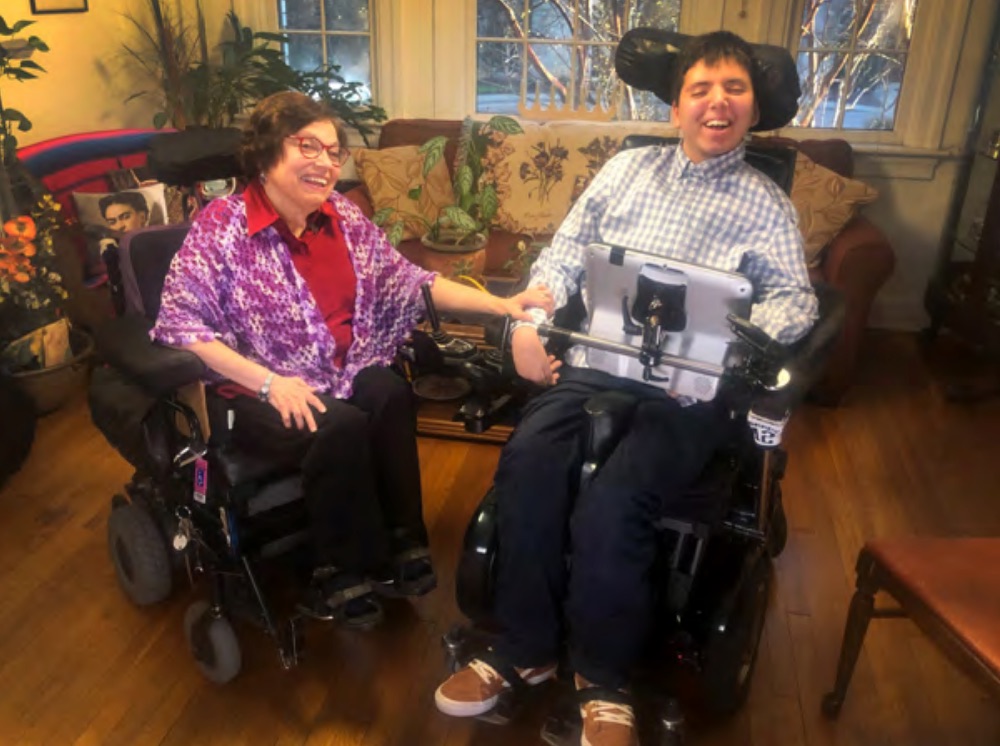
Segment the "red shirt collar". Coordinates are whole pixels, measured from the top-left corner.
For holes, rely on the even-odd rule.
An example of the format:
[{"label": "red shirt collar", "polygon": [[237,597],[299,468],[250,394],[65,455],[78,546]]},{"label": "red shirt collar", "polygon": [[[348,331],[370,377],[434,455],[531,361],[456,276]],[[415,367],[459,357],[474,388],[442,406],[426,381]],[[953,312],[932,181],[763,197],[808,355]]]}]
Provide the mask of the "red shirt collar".
[{"label": "red shirt collar", "polygon": [[[276,210],[265,192],[261,183],[257,180],[252,180],[244,191],[244,198],[246,206],[248,235],[253,235],[283,219]],[[322,203],[317,211],[331,220],[336,217],[336,211],[331,202],[327,200]]]}]

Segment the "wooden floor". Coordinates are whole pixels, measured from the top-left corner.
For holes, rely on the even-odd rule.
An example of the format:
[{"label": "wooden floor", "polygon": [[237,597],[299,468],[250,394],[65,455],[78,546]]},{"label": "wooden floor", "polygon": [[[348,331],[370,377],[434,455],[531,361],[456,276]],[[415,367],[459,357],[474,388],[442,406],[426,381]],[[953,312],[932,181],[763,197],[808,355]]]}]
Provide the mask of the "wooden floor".
[{"label": "wooden floor", "polygon": [[[28,465],[0,492],[0,744],[322,744],[379,746],[533,744],[544,713],[545,695],[528,708],[521,723],[505,728],[448,719],[433,710],[432,691],[444,673],[438,638],[459,616],[452,597],[455,557],[468,516],[488,484],[498,456],[498,447],[427,439],[420,441],[426,509],[442,589],[415,604],[397,603],[382,628],[371,634],[348,633],[317,625],[307,629],[307,659],[296,670],[282,671],[270,641],[253,628],[240,628],[245,672],[224,688],[203,681],[185,647],[181,625],[185,608],[202,591],[182,587],[159,608],[134,609],[118,590],[104,542],[110,495],[129,477],[129,469],[92,428],[83,399],[42,421]],[[840,721],[827,723],[818,712],[821,695],[831,685],[858,549],[868,537],[899,535],[1000,535],[1000,398],[969,408],[945,402],[940,380],[950,365],[928,365],[911,336],[879,334],[870,338],[860,381],[839,410],[800,409],[786,438],[790,459],[783,491],[791,530],[788,548],[776,563],[776,583],[749,703],[733,720],[693,733],[692,744],[776,746],[827,745],[982,746],[1000,744],[1000,710],[935,651],[908,620],[874,622]]]}]

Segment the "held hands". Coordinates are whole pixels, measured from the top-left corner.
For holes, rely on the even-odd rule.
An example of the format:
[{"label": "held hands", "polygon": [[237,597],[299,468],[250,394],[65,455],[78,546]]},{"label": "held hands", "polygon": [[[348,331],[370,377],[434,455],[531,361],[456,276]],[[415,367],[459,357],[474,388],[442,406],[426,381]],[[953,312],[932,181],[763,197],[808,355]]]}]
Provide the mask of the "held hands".
[{"label": "held hands", "polygon": [[554,300],[551,292],[545,285],[538,285],[529,288],[510,298],[499,298],[502,306],[501,315],[508,315],[517,320],[530,320],[531,318],[527,311],[531,308],[543,308],[548,316],[554,312]]},{"label": "held hands", "polygon": [[534,383],[547,386],[555,384],[559,378],[558,370],[563,363],[553,356],[548,354],[543,345],[535,328],[528,326],[522,326],[514,330],[511,339],[511,349],[517,373],[522,377]]},{"label": "held hands", "polygon": [[285,377],[275,374],[268,396],[268,401],[279,413],[285,428],[291,427],[293,422],[297,429],[307,429],[311,432],[316,432],[317,428],[312,409],[322,413],[326,412],[326,407],[305,381],[297,377]]}]

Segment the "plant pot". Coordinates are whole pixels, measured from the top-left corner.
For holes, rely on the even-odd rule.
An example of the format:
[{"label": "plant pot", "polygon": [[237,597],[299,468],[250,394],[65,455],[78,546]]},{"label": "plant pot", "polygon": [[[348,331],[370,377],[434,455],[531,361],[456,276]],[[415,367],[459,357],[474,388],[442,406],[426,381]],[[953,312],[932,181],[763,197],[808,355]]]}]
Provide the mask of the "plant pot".
[{"label": "plant pot", "polygon": [[425,248],[421,263],[424,268],[436,272],[449,279],[469,277],[481,283],[486,261],[486,251],[487,235],[478,233],[471,236],[464,242],[456,245],[453,241],[435,242],[425,234],[420,240]]},{"label": "plant pot", "polygon": [[94,350],[94,344],[91,336],[82,330],[70,329],[70,345],[74,354],[71,360],[51,367],[38,370],[15,372],[11,376],[17,384],[31,399],[34,404],[37,414],[42,415],[54,411],[63,405],[78,391],[84,387]]}]

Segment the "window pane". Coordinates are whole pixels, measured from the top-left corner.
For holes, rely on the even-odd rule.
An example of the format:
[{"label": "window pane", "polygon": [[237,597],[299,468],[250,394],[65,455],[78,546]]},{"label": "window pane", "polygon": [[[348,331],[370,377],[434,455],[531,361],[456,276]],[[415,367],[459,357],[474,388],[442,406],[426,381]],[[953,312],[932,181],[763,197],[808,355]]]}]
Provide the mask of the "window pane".
[{"label": "window pane", "polygon": [[632,17],[628,25],[630,28],[648,26],[677,31],[680,14],[681,0],[636,0],[632,4]]},{"label": "window pane", "polygon": [[481,38],[519,38],[523,35],[518,29],[518,25],[523,23],[521,12],[524,6],[523,0],[479,0],[477,12],[477,36]]},{"label": "window pane", "polygon": [[895,50],[906,51],[909,47],[916,4],[913,0],[865,0],[865,15],[868,19],[862,26],[859,32],[859,46],[884,50]]},{"label": "window pane", "polygon": [[278,5],[279,26],[281,29],[320,30],[320,11],[318,2],[314,0],[279,0]]},{"label": "window pane", "polygon": [[904,65],[902,58],[865,54],[857,57],[850,74],[851,88],[846,93],[846,104],[842,126],[847,129],[891,130],[894,124],[896,109]]},{"label": "window pane", "polygon": [[651,93],[643,91],[638,91],[626,86],[621,109],[622,109],[621,118],[627,120],[659,121],[664,122],[669,121],[671,115],[670,106]]},{"label": "window pane", "polygon": [[544,0],[532,4],[529,13],[529,34],[531,38],[553,39],[557,40],[572,39],[573,33],[573,22],[571,5],[567,10],[567,3]]},{"label": "window pane", "polygon": [[370,27],[368,0],[324,0],[325,21],[327,30],[336,31],[368,31]]},{"label": "window pane", "polygon": [[577,69],[576,80],[577,80],[575,101],[578,108],[582,105],[589,110],[599,107],[609,110],[614,102],[615,93],[620,84],[614,73],[614,46],[575,46],[575,52]]},{"label": "window pane", "polygon": [[802,36],[800,48],[838,48],[850,46],[854,35],[855,15],[855,0],[806,0],[803,11]]},{"label": "window pane", "polygon": [[517,114],[522,72],[522,45],[515,43],[481,42],[477,46],[477,71],[476,110],[480,112]]},{"label": "window pane", "polygon": [[362,97],[365,102],[371,101],[371,83],[372,79],[371,70],[369,36],[351,36],[329,35],[327,39],[327,61],[340,67],[340,74],[346,81],[362,83]]},{"label": "window pane", "polygon": [[286,49],[286,59],[291,68],[309,72],[317,69],[323,65],[322,46],[322,37],[317,34],[295,34],[290,36]]},{"label": "window pane", "polygon": [[834,53],[800,53],[798,60],[799,74],[803,92],[800,101],[800,106],[793,123],[798,126],[831,128],[837,126],[838,110],[846,67],[846,55]]},{"label": "window pane", "polygon": [[540,102],[542,109],[551,106],[554,99],[561,106],[569,99],[569,92],[571,57],[572,47],[568,45],[534,44],[528,46],[528,88],[525,101],[533,106],[536,100]]}]

